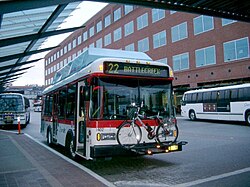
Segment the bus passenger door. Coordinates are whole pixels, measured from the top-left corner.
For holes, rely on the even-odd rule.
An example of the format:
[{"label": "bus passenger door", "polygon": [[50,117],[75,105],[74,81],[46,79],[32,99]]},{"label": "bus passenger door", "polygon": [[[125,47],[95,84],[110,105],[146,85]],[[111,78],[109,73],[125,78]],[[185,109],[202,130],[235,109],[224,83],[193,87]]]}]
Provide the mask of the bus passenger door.
[{"label": "bus passenger door", "polygon": [[76,152],[81,155],[85,157],[86,155],[86,116],[87,116],[86,112],[86,108],[85,91],[85,82],[83,81],[78,83],[77,104],[77,119],[76,138]]},{"label": "bus passenger door", "polygon": [[53,128],[52,133],[53,137],[56,141],[57,137],[58,125],[58,93],[55,93],[53,96],[53,114],[52,112],[53,120],[53,125],[52,130]]}]

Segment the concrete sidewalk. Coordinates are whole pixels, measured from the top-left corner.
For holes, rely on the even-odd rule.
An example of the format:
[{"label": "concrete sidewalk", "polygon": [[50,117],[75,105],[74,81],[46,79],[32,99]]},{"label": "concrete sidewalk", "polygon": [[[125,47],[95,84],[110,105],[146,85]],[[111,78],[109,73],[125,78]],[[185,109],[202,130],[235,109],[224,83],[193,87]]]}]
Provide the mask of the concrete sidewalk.
[{"label": "concrete sidewalk", "polygon": [[18,134],[0,130],[0,186],[3,187],[15,186],[22,187],[40,187],[49,186],[53,187],[66,186],[100,187],[109,186],[114,186],[114,185],[95,173],[81,165],[73,161],[40,143],[36,141],[27,135],[23,134],[18,135]]}]

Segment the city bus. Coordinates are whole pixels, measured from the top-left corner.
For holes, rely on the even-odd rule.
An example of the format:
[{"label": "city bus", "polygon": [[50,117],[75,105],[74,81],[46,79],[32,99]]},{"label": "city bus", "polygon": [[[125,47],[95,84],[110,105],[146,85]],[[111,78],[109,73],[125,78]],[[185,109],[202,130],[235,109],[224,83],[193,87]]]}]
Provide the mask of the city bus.
[{"label": "city bus", "polygon": [[193,90],[185,92],[183,96],[182,102],[181,111],[182,116],[188,117],[192,120],[201,119],[218,120],[241,121],[245,122],[248,125],[250,125],[250,83],[244,83],[246,84],[234,85],[230,86],[218,87],[206,89]]},{"label": "city bus", "polygon": [[21,94],[17,93],[3,93],[5,94],[0,94],[0,126],[2,126],[17,127],[18,123],[18,117],[20,117],[20,123],[21,127],[26,127],[27,125],[30,121],[30,104],[28,99]]},{"label": "city bus", "polygon": [[[149,139],[145,130],[142,128],[142,140],[139,148],[127,149],[120,146],[117,140],[117,134],[118,128],[124,121],[128,120],[128,110],[132,103],[144,102],[145,114],[151,116],[156,115],[160,112],[160,116],[166,116],[172,123],[176,123],[173,102],[173,90],[172,85],[173,77],[173,73],[170,67],[166,64],[153,61],[146,53],[118,50],[89,48],[62,68],[55,74],[52,85],[46,88],[43,93],[43,104],[42,111],[41,132],[46,139],[48,144],[58,144],[65,147],[70,157],[82,157],[88,160],[123,155],[138,155],[173,152],[182,150],[183,141],[168,142],[163,145],[157,145],[154,139]],[[142,120],[149,126],[155,127],[155,120],[147,118]]]}]

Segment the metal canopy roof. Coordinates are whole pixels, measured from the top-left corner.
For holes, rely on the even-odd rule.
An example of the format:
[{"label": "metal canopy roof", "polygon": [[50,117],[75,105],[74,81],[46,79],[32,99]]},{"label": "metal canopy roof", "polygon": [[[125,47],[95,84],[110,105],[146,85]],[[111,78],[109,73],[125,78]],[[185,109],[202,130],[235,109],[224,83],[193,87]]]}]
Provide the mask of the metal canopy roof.
[{"label": "metal canopy roof", "polygon": [[[33,60],[27,61],[31,55],[50,50],[58,46],[46,48],[41,48],[42,43],[47,39],[47,37],[68,32],[71,32],[77,29],[82,27],[71,28],[67,29],[63,29],[57,28],[69,15],[78,6],[79,2],[62,4],[56,5],[51,5],[44,7],[36,7],[40,4],[36,2],[37,5],[28,7],[21,3],[22,1],[18,2],[14,1],[10,1],[8,2],[0,2],[0,72],[0,93],[3,88],[3,86],[14,81],[22,75],[24,71],[32,67],[21,68],[21,66],[29,64],[41,60],[41,58]],[[18,8],[16,11],[16,5]]]},{"label": "metal canopy roof", "polygon": [[[28,61],[30,55],[53,49],[55,47],[49,48],[41,49],[41,44],[50,36],[73,31],[79,28],[64,29],[58,30],[57,28],[70,13],[74,10],[81,0],[21,0],[23,1],[15,0],[13,1],[1,1],[0,4],[0,80],[0,90],[7,83],[13,82],[16,79],[21,75],[20,71],[23,71],[31,67],[19,69],[22,65],[29,64],[41,59],[39,59]],[[88,0],[92,1],[110,3],[117,3],[146,6],[145,7],[157,8],[174,10],[207,15],[218,17],[227,18],[241,21],[250,22],[250,1],[228,0]]]}]

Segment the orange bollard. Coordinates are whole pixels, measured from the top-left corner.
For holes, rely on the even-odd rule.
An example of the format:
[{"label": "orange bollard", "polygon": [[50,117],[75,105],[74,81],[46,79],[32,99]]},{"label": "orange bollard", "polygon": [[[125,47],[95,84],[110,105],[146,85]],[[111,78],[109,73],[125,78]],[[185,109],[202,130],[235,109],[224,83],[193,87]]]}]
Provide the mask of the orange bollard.
[{"label": "orange bollard", "polygon": [[21,128],[20,121],[20,117],[21,116],[17,117],[18,125],[18,134],[21,134]]}]

